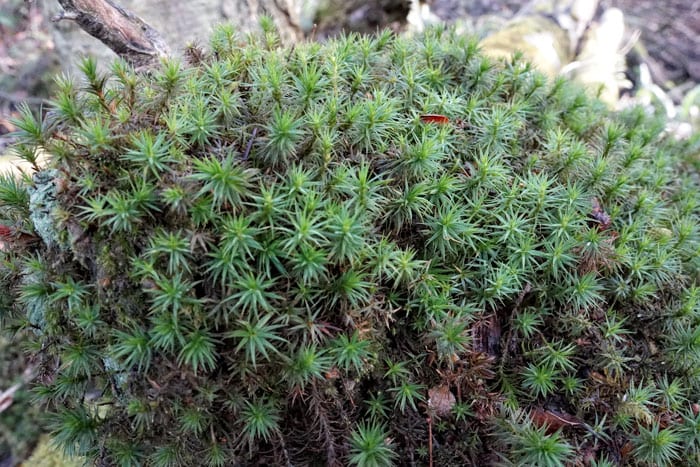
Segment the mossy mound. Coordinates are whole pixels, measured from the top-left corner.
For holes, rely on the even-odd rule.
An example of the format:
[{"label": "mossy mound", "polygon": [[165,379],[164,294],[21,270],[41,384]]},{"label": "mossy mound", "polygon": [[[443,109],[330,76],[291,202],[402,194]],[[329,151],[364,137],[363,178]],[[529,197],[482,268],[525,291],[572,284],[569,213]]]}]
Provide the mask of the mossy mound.
[{"label": "mossy mound", "polygon": [[3,257],[2,286],[7,321],[33,329],[42,371],[36,393],[50,411],[54,437],[67,451],[95,458],[103,465],[426,465],[486,465],[501,461],[522,465],[560,465],[571,460],[671,464],[682,458],[697,463],[700,446],[700,324],[698,178],[689,156],[693,145],[664,136],[663,124],[636,108],[616,116],[564,79],[550,84],[521,61],[494,63],[481,56],[474,41],[437,28],[419,38],[346,36],[329,43],[280,48],[273,30],[243,41],[225,26],[214,32],[210,51],[190,49],[188,66],[170,61],[153,74],[138,76],[120,62],[102,77],[88,59],[83,84],[61,77],[54,107],[41,123],[26,112],[18,122],[21,154],[30,159],[41,146],[53,155],[53,175],[34,177],[30,196],[22,188],[6,189],[0,201],[11,231]]}]

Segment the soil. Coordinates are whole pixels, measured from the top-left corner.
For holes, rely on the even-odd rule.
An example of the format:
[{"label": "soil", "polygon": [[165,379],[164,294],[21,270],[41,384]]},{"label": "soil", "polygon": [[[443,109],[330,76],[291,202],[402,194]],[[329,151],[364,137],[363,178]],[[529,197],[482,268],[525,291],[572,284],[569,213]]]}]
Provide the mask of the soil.
[{"label": "soil", "polygon": [[[649,55],[640,58],[650,67],[654,81],[668,89],[689,82],[696,84],[700,81],[700,0],[601,0],[599,9],[617,7],[623,11],[628,29],[627,36],[631,38],[635,30],[641,31],[640,42]],[[430,9],[441,19],[448,21],[452,18],[461,18],[468,16],[475,18],[487,15],[496,15],[507,18],[514,16],[521,8],[531,2],[527,0],[432,0]]]},{"label": "soil", "polygon": [[649,54],[649,63],[656,82],[668,86],[668,82],[680,84],[687,81],[700,82],[700,0],[611,0],[611,4],[621,9],[626,14],[626,22],[629,27],[641,31],[641,41]]}]

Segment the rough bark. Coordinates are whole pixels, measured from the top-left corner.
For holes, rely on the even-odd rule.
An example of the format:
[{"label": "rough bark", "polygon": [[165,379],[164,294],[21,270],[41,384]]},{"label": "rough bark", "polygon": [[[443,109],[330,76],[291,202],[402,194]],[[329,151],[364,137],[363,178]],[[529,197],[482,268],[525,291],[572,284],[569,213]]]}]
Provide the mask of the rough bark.
[{"label": "rough bark", "polygon": [[64,10],[52,18],[54,22],[62,20],[73,20],[85,31],[96,38],[138,69],[149,68],[157,66],[159,58],[170,54],[169,48],[164,38],[156,30],[130,11],[109,0],[57,0]]},{"label": "rough bark", "polygon": [[[121,10],[127,10],[158,32],[175,55],[180,55],[187,43],[205,43],[213,26],[222,22],[232,22],[242,34],[257,30],[260,15],[265,14],[272,16],[284,43],[293,43],[303,37],[299,25],[299,14],[303,0],[80,0],[67,3],[84,3],[91,4],[100,3],[119,4]],[[53,35],[56,49],[64,66],[74,65],[81,55],[89,54],[97,57],[99,62],[107,63],[115,57],[114,52],[84,32],[77,21],[59,21],[54,23]],[[60,15],[59,2],[65,4],[67,0],[49,0],[47,5],[50,16]],[[143,44],[129,43],[124,47],[140,49]],[[117,39],[121,32],[117,31]]]}]

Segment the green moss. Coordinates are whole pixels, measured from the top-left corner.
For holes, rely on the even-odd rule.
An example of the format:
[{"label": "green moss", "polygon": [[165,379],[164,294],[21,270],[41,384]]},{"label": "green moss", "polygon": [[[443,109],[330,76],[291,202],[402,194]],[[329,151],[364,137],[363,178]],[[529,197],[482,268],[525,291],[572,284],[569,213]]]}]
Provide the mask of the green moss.
[{"label": "green moss", "polygon": [[[278,48],[273,31],[241,40],[226,25],[215,32],[210,51],[189,51],[193,63],[168,62],[151,75],[137,75],[120,62],[104,78],[86,61],[84,84],[62,80],[55,107],[43,123],[24,113],[19,136],[25,154],[39,144],[53,154],[52,167],[64,175],[51,228],[68,234],[68,244],[17,245],[3,255],[9,267],[3,285],[15,325],[38,307],[45,311],[32,342],[43,357],[37,396],[48,407],[53,434],[65,451],[117,465],[279,465],[308,463],[385,465],[400,459],[461,459],[483,465],[495,462],[493,451],[514,463],[559,465],[588,453],[599,459],[619,459],[625,442],[648,462],[674,462],[679,451],[698,456],[692,425],[698,395],[700,314],[697,283],[700,245],[698,175],[692,165],[692,143],[668,139],[661,123],[635,108],[616,116],[565,79],[550,83],[522,62],[491,62],[479,54],[474,41],[437,28],[419,38],[346,36],[326,44],[299,44],[292,50]],[[659,428],[682,418],[686,428]],[[562,425],[555,412],[575,420]]]},{"label": "green moss", "polygon": [[84,461],[81,459],[72,459],[66,456],[57,448],[51,444],[51,439],[47,436],[43,436],[29,458],[25,461],[25,465],[30,465],[34,467],[80,467],[84,465]]}]

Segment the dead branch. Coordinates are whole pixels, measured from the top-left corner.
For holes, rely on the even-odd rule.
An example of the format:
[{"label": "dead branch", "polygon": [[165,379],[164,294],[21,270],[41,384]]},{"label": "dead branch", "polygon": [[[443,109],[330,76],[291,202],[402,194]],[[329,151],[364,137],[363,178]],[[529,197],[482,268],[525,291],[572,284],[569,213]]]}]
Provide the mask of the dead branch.
[{"label": "dead branch", "polygon": [[160,62],[160,58],[170,54],[169,48],[161,34],[133,13],[110,0],[58,0],[64,11],[53,17],[51,21],[70,20],[75,21],[82,29],[108,46],[118,55],[139,70],[157,67]]}]

